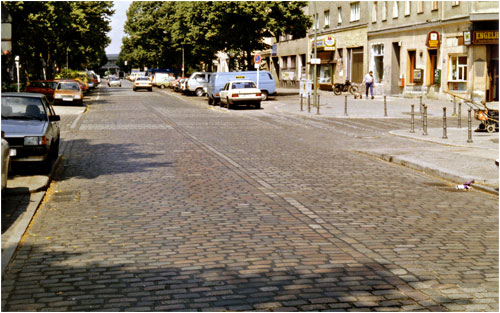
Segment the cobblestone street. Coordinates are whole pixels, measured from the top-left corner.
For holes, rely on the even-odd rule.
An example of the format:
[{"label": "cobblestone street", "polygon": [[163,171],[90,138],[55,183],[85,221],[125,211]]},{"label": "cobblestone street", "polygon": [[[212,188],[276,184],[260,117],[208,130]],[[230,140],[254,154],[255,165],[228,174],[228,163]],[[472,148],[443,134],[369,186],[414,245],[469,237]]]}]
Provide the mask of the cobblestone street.
[{"label": "cobblestone street", "polygon": [[199,311],[249,310],[268,311],[498,311],[498,197],[477,191],[457,192],[452,184],[407,168],[353,152],[361,147],[421,145],[424,150],[429,144],[386,135],[385,123],[373,121],[372,132],[352,127],[357,121],[315,121],[264,110],[222,110],[188,97],[182,99],[171,92],[133,92],[128,84],[121,88],[100,88],[99,97],[77,121],[63,125],[64,156],[56,176],[2,279],[2,311]]}]

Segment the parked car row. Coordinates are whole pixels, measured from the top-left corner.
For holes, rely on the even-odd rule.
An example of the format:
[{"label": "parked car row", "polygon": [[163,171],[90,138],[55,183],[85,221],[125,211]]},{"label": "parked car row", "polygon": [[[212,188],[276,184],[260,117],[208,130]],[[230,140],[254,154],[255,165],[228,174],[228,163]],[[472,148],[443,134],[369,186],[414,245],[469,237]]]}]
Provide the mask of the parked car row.
[{"label": "parked car row", "polygon": [[2,194],[6,188],[7,180],[11,165],[25,163],[40,165],[44,171],[50,171],[54,160],[58,158],[60,139],[60,116],[55,113],[53,105],[70,103],[76,105],[83,105],[84,95],[88,93],[99,84],[99,77],[91,71],[83,71],[79,72],[71,72],[71,78],[62,78],[47,80],[38,80],[29,82],[24,91],[19,93],[1,93],[2,167]]}]

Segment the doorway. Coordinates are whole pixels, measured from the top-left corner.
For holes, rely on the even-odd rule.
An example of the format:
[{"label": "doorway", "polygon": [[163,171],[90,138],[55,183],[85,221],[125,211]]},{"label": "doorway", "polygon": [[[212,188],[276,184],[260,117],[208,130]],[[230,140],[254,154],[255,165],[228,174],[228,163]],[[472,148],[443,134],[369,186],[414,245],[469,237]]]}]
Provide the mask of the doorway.
[{"label": "doorway", "polygon": [[408,83],[414,83],[414,70],[416,67],[416,51],[414,50],[409,50],[408,53],[408,79]]},{"label": "doorway", "polygon": [[435,49],[431,49],[433,50],[428,50],[428,56],[427,75],[427,80],[429,85],[432,85],[436,83],[435,78],[435,76],[437,68],[437,50]]},{"label": "doorway", "polygon": [[392,44],[392,48],[391,73],[391,94],[399,94],[401,90],[399,86],[400,72],[400,50],[401,48],[399,42],[393,42]]}]

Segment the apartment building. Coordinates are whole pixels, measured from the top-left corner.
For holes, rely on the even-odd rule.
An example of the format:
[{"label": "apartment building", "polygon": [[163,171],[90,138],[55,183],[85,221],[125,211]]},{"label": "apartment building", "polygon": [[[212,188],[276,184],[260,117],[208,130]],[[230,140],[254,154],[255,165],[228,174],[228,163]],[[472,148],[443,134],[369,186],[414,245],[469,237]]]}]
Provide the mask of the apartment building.
[{"label": "apartment building", "polygon": [[416,95],[424,95],[431,98],[450,99],[447,91],[480,101],[498,101],[498,3],[486,1],[369,1],[370,20],[368,26],[369,69],[373,70],[376,80],[375,89],[378,94],[411,96]]}]

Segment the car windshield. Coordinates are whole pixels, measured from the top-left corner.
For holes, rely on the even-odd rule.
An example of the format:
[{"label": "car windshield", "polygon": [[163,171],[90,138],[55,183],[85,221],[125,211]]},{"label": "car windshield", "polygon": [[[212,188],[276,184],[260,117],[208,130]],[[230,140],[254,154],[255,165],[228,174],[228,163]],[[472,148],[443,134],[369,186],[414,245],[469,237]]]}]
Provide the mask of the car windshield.
[{"label": "car windshield", "polygon": [[58,85],[57,90],[80,90],[79,84],[75,82],[62,82]]},{"label": "car windshield", "polygon": [[1,105],[1,111],[2,119],[28,119],[43,120],[47,120],[47,115],[41,98],[29,97],[6,96],[2,96]]},{"label": "car windshield", "polygon": [[57,87],[58,83],[56,82],[47,82],[46,85],[47,88],[50,88],[55,89]]},{"label": "car windshield", "polygon": [[237,82],[232,84],[232,89],[241,89],[256,88],[255,84],[252,82]]}]

